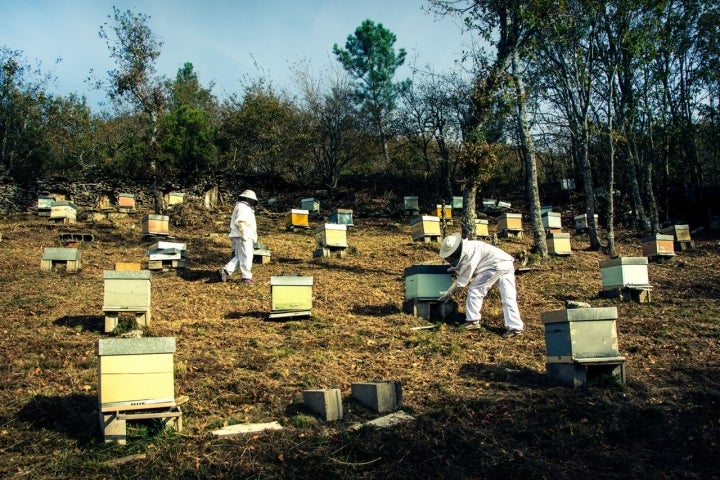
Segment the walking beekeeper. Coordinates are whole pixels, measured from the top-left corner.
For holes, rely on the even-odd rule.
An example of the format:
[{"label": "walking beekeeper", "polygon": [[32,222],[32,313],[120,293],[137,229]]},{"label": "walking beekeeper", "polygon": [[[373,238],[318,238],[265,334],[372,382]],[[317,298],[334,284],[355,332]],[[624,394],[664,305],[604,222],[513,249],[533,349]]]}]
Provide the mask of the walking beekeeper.
[{"label": "walking beekeeper", "polygon": [[222,282],[227,282],[232,274],[239,268],[242,275],[242,283],[253,284],[252,268],[254,248],[254,243],[258,240],[256,220],[254,210],[258,202],[257,196],[253,190],[245,190],[239,195],[231,216],[229,236],[233,245],[234,257],[218,272]]},{"label": "walking beekeeper", "polygon": [[439,255],[452,266],[447,271],[454,271],[457,275],[447,292],[437,299],[441,302],[448,302],[455,292],[467,286],[465,330],[481,329],[481,307],[488,292],[493,285],[497,284],[502,299],[504,322],[506,330],[502,336],[506,338],[520,335],[524,329],[517,303],[517,295],[514,270],[513,257],[501,249],[487,243],[477,240],[462,239],[460,233],[455,233],[444,238],[441,244]]}]

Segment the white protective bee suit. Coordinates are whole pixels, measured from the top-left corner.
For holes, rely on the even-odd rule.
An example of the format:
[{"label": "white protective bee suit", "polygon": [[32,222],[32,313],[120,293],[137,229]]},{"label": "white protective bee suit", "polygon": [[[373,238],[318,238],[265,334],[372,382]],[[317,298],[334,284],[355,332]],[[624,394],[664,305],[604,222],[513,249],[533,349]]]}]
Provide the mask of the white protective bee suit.
[{"label": "white protective bee suit", "polygon": [[[251,202],[243,197],[245,193],[251,191],[245,191],[238,199],[231,216],[229,236],[231,240],[234,252],[233,258],[224,266],[224,270],[230,275],[239,268],[242,275],[243,280],[252,280],[252,266],[254,250],[254,243],[258,240],[257,231],[257,227],[254,209],[250,204]],[[250,200],[256,195],[253,192]]]},{"label": "white protective bee suit", "polygon": [[460,234],[454,234],[445,238],[441,247],[441,256],[445,258],[458,248],[462,249],[458,260],[449,271],[455,271],[457,276],[451,288],[438,300],[443,301],[449,300],[453,293],[459,289],[467,286],[466,307],[466,322],[479,322],[481,318],[481,309],[485,297],[492,286],[497,283],[502,301],[505,327],[509,330],[521,331],[525,328],[518,309],[514,269],[514,258],[500,248],[478,240],[461,239]]}]

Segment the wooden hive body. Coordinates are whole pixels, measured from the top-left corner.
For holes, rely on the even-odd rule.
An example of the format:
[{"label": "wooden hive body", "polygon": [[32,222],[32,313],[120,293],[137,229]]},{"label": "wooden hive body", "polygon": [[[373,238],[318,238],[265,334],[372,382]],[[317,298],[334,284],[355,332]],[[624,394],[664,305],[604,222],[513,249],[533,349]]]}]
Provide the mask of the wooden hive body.
[{"label": "wooden hive body", "polygon": [[617,257],[600,262],[603,289],[613,289],[637,286],[649,286],[648,269],[648,259],[645,257]]},{"label": "wooden hive body", "polygon": [[437,265],[417,264],[405,269],[405,300],[417,299],[424,300],[435,300],[447,291],[452,282],[451,274],[447,272],[449,265]]},{"label": "wooden hive body", "polygon": [[545,330],[547,359],[548,363],[571,363],[579,359],[598,358],[612,358],[619,357],[618,340],[616,323],[617,317],[617,307],[602,307],[600,308],[582,308],[553,311],[543,313],[542,318]]},{"label": "wooden hive body", "polygon": [[428,236],[435,237],[439,237],[441,234],[439,217],[424,215],[422,216],[413,217],[410,222],[412,236],[413,240],[421,240]]}]

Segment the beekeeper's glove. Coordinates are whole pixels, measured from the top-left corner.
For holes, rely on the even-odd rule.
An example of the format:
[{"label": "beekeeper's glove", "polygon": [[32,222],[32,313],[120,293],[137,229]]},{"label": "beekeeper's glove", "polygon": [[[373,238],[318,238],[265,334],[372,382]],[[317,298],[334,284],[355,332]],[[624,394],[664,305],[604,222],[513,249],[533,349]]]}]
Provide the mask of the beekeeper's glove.
[{"label": "beekeeper's glove", "polygon": [[451,299],[454,293],[458,290],[457,281],[453,281],[453,282],[446,292],[438,298],[438,302],[446,303],[447,302]]}]

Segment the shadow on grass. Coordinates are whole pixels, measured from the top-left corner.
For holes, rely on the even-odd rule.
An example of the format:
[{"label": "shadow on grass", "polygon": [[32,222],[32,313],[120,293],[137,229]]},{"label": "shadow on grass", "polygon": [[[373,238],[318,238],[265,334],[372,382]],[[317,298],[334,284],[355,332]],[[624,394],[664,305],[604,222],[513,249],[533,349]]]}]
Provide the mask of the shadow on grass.
[{"label": "shadow on grass", "polygon": [[53,323],[58,326],[62,326],[78,330],[87,331],[104,332],[104,316],[100,315],[78,315],[76,316],[66,316],[56,319]]},{"label": "shadow on grass", "polygon": [[219,282],[219,278],[217,270],[196,270],[186,268],[182,269],[177,269],[177,276],[181,278],[186,281],[204,281],[208,283],[215,283]]},{"label": "shadow on grass", "polygon": [[266,319],[268,316],[268,312],[255,311],[243,312],[232,311],[226,313],[223,318],[226,320],[234,320],[246,318],[251,318]]},{"label": "shadow on grass", "polygon": [[97,409],[98,401],[96,396],[84,394],[74,394],[66,396],[50,396],[38,395],[34,397],[24,406],[20,410],[17,415],[18,419],[29,424],[36,429],[44,429],[64,434],[83,444],[89,443],[99,437],[100,430]]},{"label": "shadow on grass", "polygon": [[459,372],[459,376],[469,377],[490,382],[504,382],[528,386],[546,386],[547,382],[545,372],[538,372],[527,368],[505,363],[497,364],[491,364],[469,363],[461,366]]},{"label": "shadow on grass", "polygon": [[359,315],[379,317],[401,313],[401,311],[395,304],[387,303],[383,305],[361,305],[357,304],[353,306],[351,312],[354,314]]}]

